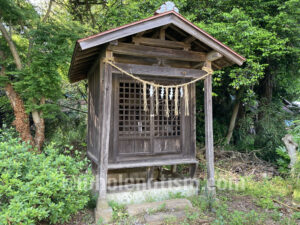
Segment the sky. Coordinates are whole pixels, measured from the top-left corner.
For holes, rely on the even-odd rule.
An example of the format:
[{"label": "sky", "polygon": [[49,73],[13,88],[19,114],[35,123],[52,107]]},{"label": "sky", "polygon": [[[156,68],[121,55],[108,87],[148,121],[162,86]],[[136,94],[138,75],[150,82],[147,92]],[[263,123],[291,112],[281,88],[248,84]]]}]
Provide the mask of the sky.
[{"label": "sky", "polygon": [[44,9],[46,9],[48,5],[50,0],[26,0],[29,2],[33,5],[34,5],[36,9],[38,12],[39,13]]}]

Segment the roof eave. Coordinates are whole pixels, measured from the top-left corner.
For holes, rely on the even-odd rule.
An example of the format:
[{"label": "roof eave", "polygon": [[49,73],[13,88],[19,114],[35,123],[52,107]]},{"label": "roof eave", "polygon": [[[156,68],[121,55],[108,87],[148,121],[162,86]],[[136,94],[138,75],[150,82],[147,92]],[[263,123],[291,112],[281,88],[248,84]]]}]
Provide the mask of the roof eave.
[{"label": "roof eave", "polygon": [[183,30],[187,33],[193,36],[208,46],[217,51],[221,53],[226,59],[230,61],[234,64],[241,66],[246,60],[245,58],[237,53],[233,50],[210,35],[203,30],[192,23],[179,14],[174,11],[170,11],[160,14],[116,28],[94,35],[84,38],[78,40],[74,48],[72,59],[68,74],[70,82],[75,82],[72,77],[72,69],[76,55],[78,54],[78,50],[82,51],[91,48],[125,37],[151,29],[152,29],[169,24],[172,24]]},{"label": "roof eave", "polygon": [[173,24],[196,38],[212,48],[219,52],[232,61],[241,66],[246,59],[207,33],[203,30],[192,23],[179,14],[174,11],[168,11],[168,12],[160,14],[132,23],[110,30],[101,33],[85,38],[78,40],[78,42],[82,50],[84,50],[109,42],[121,38],[135,34],[147,30],[152,29],[169,24]]},{"label": "roof eave", "polygon": [[76,81],[72,81],[71,74],[72,69],[76,54],[77,54],[77,50],[80,46],[77,40],[76,43],[77,44],[75,44],[73,52],[71,61],[68,73],[68,78],[71,84],[72,83]]}]

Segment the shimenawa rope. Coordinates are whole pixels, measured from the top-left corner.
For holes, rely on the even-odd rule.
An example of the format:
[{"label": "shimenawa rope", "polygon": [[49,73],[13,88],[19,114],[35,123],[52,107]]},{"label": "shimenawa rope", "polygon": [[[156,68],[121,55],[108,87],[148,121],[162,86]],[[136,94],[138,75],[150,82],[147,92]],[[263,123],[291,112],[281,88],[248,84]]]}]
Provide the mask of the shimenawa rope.
[{"label": "shimenawa rope", "polygon": [[203,70],[207,72],[205,75],[185,83],[178,84],[174,85],[165,85],[157,84],[153,82],[144,80],[124,70],[113,63],[113,58],[104,58],[103,62],[109,64],[120,71],[121,72],[138,81],[142,83],[143,85],[143,95],[144,107],[144,111],[148,111],[146,94],[147,92],[147,85],[153,86],[155,90],[156,100],[156,113],[158,116],[158,104],[159,106],[158,99],[158,88],[164,88],[166,92],[165,100],[166,112],[166,116],[169,117],[169,110],[168,103],[169,89],[171,88],[175,88],[175,110],[174,112],[175,116],[178,116],[178,88],[184,87],[185,112],[185,116],[189,116],[189,105],[188,100],[189,102],[188,85],[192,84],[200,80],[202,80],[208,76],[213,74],[213,70],[210,68],[203,66],[202,69]]}]

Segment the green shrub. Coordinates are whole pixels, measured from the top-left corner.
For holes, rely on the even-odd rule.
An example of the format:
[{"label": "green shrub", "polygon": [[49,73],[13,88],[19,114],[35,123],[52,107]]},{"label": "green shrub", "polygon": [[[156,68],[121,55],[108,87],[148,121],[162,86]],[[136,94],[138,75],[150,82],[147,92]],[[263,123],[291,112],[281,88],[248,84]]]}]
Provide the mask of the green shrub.
[{"label": "green shrub", "polygon": [[[275,102],[273,103],[265,104],[263,99],[258,108],[252,112],[247,114],[244,118],[239,120],[238,125],[239,129],[235,131],[239,133],[239,139],[237,142],[237,149],[243,149],[248,151],[255,150],[260,150],[257,152],[257,156],[267,161],[276,162],[279,157],[275,152],[277,147],[282,145],[282,138],[287,133],[286,128],[284,121],[289,117],[282,109],[282,103]],[[252,129],[252,133],[250,132]]]},{"label": "green shrub", "polygon": [[290,165],[290,158],[287,152],[285,147],[283,146],[279,146],[281,147],[276,148],[276,152],[278,156],[277,160],[278,170],[282,175],[288,175],[290,172],[289,163]]},{"label": "green shrub", "polygon": [[[289,131],[290,134],[292,134],[294,142],[295,141],[299,146],[300,144],[300,120],[296,120],[294,121],[293,122],[293,126]],[[298,149],[299,151],[299,148]]]},{"label": "green shrub", "polygon": [[293,190],[294,188],[293,196],[294,200],[297,200],[295,201],[300,202],[300,152],[298,155],[298,160],[294,166],[291,176],[293,183]]},{"label": "green shrub", "polygon": [[72,214],[85,207],[89,199],[89,190],[92,177],[90,170],[83,172],[87,162],[86,160],[79,161],[75,158],[61,154],[51,145],[46,146],[42,154],[36,154],[30,150],[30,146],[22,142],[17,138],[2,132],[0,139],[0,224],[35,224],[40,221],[43,221],[51,224],[59,222],[64,222],[68,220]]}]

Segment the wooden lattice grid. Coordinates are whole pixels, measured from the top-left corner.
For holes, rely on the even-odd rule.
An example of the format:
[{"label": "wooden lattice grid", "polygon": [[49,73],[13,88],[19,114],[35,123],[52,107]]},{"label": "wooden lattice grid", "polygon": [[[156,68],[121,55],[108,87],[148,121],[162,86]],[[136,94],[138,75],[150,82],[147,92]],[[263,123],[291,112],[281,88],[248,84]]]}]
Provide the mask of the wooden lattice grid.
[{"label": "wooden lattice grid", "polygon": [[158,89],[159,97],[158,115],[155,114],[156,110],[155,94],[151,98],[149,90],[150,86],[147,85],[147,106],[148,110],[144,111],[143,85],[140,83],[130,79],[119,80],[119,137],[151,137],[151,130],[153,130],[153,136],[158,137],[173,137],[180,136],[181,132],[180,130],[181,106],[181,97],[178,95],[178,101],[179,115],[175,117],[175,109],[174,94],[175,90],[173,88],[173,96],[172,101],[169,97],[170,90],[169,89],[168,97],[169,117],[166,116],[166,103],[165,105],[166,92],[162,99],[160,95],[161,89]]}]

